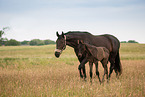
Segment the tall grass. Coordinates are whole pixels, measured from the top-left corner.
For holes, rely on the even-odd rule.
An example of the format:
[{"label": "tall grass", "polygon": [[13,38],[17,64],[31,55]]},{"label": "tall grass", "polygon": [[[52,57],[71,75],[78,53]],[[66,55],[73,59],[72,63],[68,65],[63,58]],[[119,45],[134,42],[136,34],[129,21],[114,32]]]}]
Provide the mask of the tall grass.
[{"label": "tall grass", "polygon": [[[79,63],[72,48],[68,47],[62,54],[59,58],[55,58],[54,53],[55,45],[43,46],[33,46],[7,47],[0,47],[0,97],[10,97],[14,96],[19,97],[33,97],[37,96],[44,97],[86,97],[90,96],[95,97],[104,97],[109,96],[114,97],[118,96],[137,97],[145,97],[145,81],[144,83],[145,77],[145,50],[144,52],[145,45],[135,44],[121,44],[121,51],[120,49],[121,60],[123,67],[123,73],[121,77],[117,80],[115,73],[112,74],[109,84],[105,81],[105,83],[100,86],[98,79],[95,74],[95,68],[93,68],[93,80],[92,84],[90,83],[89,72],[89,67],[87,63],[86,65],[87,77],[86,81],[80,79],[78,69],[78,65]],[[102,77],[103,73],[103,69],[101,64],[99,62],[99,66],[100,76]]]},{"label": "tall grass", "polygon": [[145,58],[145,44],[131,43],[123,43],[122,42],[120,51],[121,55],[121,59],[124,60],[144,60]]}]

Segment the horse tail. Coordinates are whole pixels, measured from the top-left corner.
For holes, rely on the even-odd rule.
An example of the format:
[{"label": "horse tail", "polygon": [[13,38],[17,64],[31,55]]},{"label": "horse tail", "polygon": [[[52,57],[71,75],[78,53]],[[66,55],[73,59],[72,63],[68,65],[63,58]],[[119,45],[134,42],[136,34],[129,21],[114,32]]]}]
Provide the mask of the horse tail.
[{"label": "horse tail", "polygon": [[122,73],[122,66],[120,60],[119,52],[118,50],[117,55],[115,59],[115,66],[117,70],[119,73],[120,76]]}]

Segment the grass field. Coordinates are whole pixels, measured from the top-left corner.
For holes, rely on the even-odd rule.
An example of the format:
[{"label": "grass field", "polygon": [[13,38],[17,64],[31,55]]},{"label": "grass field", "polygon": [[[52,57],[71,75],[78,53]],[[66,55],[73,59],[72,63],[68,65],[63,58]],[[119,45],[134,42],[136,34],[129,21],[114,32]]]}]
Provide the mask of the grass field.
[{"label": "grass field", "polygon": [[[113,72],[109,83],[105,82],[104,84],[100,85],[98,79],[94,72],[93,76],[93,80],[92,84],[90,83],[89,72],[89,67],[87,63],[86,65],[87,77],[86,81],[80,79],[78,69],[78,65],[79,63],[72,48],[68,47],[62,54],[59,58],[55,58],[54,53],[55,45],[41,46],[28,46],[4,47],[0,47],[0,97],[13,97],[11,96],[20,97],[145,97],[145,44],[121,44],[120,54],[121,58],[121,62],[123,67],[123,73],[118,80],[114,72]],[[103,74],[103,69],[101,64],[99,62],[99,70],[101,78]],[[108,68],[109,66],[111,64],[108,64]],[[95,68],[93,71],[95,72]]]}]

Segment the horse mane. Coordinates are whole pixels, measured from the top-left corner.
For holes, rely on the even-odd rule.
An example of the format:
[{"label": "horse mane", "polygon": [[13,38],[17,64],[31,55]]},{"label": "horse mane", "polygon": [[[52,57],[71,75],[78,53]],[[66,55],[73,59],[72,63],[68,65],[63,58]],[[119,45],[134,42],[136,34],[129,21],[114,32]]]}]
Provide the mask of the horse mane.
[{"label": "horse mane", "polygon": [[87,34],[92,35],[92,34],[86,31],[82,32],[84,31],[70,31],[66,33],[65,34],[65,35],[70,34]]}]

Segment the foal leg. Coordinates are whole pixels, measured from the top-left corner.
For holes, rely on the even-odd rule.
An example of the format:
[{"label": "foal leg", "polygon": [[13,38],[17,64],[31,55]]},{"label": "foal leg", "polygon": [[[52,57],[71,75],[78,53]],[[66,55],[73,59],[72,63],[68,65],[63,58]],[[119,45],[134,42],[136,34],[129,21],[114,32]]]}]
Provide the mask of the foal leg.
[{"label": "foal leg", "polygon": [[98,69],[98,62],[99,61],[95,62],[96,71],[96,75],[97,75],[100,83],[101,85],[101,82]]},{"label": "foal leg", "polygon": [[106,73],[106,75],[107,82],[109,82],[108,77],[108,71],[107,64],[107,60],[104,59],[101,63],[102,63],[104,70],[104,74],[102,80],[103,83],[104,81],[104,77]]},{"label": "foal leg", "polygon": [[84,63],[82,70],[83,70],[84,80],[86,80],[86,74],[85,65]]},{"label": "foal leg", "polygon": [[[87,59],[85,59],[87,58],[83,59],[78,68],[80,73],[80,76],[82,79],[84,74],[84,78],[86,78],[85,65],[87,63]],[[83,75],[82,76],[82,71],[80,70],[83,70]]]},{"label": "foal leg", "polygon": [[93,63],[91,62],[89,62],[90,72],[90,82],[92,82],[92,73],[93,75],[92,71]]}]

